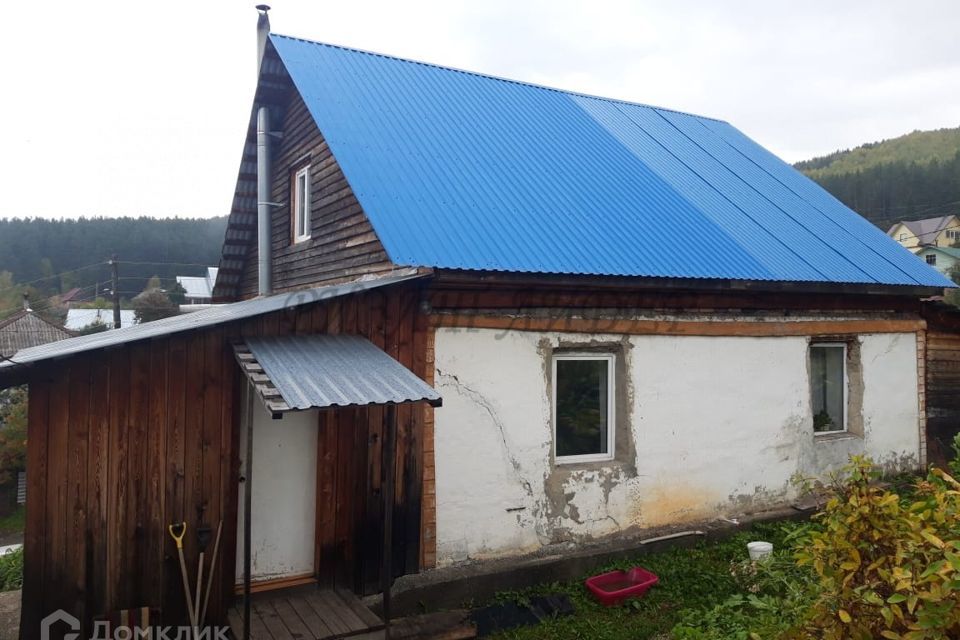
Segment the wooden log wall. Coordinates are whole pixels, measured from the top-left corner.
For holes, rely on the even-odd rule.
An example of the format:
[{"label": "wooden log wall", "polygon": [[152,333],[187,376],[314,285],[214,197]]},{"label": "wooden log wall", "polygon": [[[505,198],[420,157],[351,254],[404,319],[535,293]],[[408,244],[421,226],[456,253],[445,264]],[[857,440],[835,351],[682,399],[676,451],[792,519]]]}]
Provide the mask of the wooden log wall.
[{"label": "wooden log wall", "polygon": [[[415,285],[371,291],[216,327],[68,358],[33,372],[30,379],[27,515],[22,620],[25,638],[49,612],[62,608],[85,621],[88,633],[93,618],[122,609],[146,606],[160,609],[164,625],[187,620],[175,545],[167,533],[168,523],[186,521],[189,527],[185,542],[186,561],[193,576],[197,565],[196,524],[224,522],[224,537],[211,599],[211,620],[222,620],[235,581],[241,377],[230,344],[244,336],[348,332],[365,336],[426,380],[429,324],[418,315],[419,291]],[[384,413],[380,408],[322,411],[319,427],[317,495],[317,567],[321,581],[367,592],[378,591],[381,541],[380,448]],[[433,410],[421,404],[400,407],[394,506],[394,574],[416,572],[420,568],[424,426]]]},{"label": "wooden log wall", "polygon": [[[389,271],[394,268],[322,135],[299,94],[291,90],[291,103],[282,119],[283,138],[278,142],[273,161],[272,200],[282,204],[273,209],[271,222],[273,285],[275,291],[289,290]],[[297,169],[306,163],[310,165],[311,203],[311,239],[294,244],[290,204],[292,200],[292,177]],[[240,293],[240,297],[250,297],[257,294],[257,249],[255,241],[247,249]]]},{"label": "wooden log wall", "polygon": [[928,462],[943,465],[954,456],[951,446],[953,438],[960,430],[960,326],[956,330],[932,329],[927,332],[926,343],[926,386],[927,450]]}]

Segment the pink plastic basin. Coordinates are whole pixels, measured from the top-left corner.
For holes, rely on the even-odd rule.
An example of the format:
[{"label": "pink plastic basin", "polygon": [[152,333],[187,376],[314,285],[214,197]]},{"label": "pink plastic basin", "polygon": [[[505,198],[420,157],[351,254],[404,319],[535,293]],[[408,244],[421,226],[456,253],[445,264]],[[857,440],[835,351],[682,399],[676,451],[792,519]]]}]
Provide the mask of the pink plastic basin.
[{"label": "pink plastic basin", "polygon": [[635,567],[626,571],[618,570],[609,572],[588,578],[585,582],[585,586],[598,600],[602,604],[606,606],[618,605],[628,598],[641,597],[653,586],[658,582],[658,577],[651,572],[640,567]]}]

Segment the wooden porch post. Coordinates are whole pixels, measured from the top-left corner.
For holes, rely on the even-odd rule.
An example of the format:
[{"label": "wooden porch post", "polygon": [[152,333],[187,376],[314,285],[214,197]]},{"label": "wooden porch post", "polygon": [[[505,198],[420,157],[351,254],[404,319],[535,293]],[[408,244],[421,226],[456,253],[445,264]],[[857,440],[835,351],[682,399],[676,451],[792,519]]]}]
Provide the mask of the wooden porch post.
[{"label": "wooden porch post", "polygon": [[385,639],[390,640],[390,595],[393,569],[392,562],[392,527],[394,500],[395,460],[397,426],[396,405],[388,403],[386,413],[386,436],[383,449],[384,462],[383,467],[385,475],[383,490],[384,521],[383,530],[383,559],[381,576],[384,628]]},{"label": "wooden porch post", "polygon": [[246,388],[247,401],[246,406],[246,445],[244,469],[244,581],[243,589],[244,593],[244,621],[243,640],[250,640],[250,622],[251,606],[250,599],[252,559],[251,528],[252,480],[252,465],[254,390],[249,383]]}]

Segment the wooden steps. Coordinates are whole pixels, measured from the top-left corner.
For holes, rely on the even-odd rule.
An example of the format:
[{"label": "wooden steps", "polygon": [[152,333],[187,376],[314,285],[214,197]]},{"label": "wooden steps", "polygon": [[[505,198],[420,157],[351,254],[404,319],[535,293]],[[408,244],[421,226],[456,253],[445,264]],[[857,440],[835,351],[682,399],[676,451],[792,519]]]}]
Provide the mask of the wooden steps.
[{"label": "wooden steps", "polygon": [[[382,632],[384,626],[380,618],[367,609],[353,593],[343,590],[332,590],[308,587],[267,592],[254,595],[251,600],[250,640],[324,640],[336,638],[364,637],[373,638],[370,633]],[[243,638],[243,598],[237,600],[228,613],[228,619],[235,638]]]}]

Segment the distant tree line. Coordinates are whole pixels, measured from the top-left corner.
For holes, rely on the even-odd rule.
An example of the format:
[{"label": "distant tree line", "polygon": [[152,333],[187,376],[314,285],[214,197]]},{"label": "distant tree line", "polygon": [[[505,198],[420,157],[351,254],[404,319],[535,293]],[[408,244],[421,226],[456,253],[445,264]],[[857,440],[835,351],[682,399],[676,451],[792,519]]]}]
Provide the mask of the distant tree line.
[{"label": "distant tree line", "polygon": [[799,163],[797,167],[810,171],[817,182],[837,198],[885,231],[894,223],[903,219],[918,219],[960,212],[960,150],[952,158],[942,161],[936,159],[924,164],[913,162],[897,161],[884,163],[852,172],[819,175],[809,163]]},{"label": "distant tree line", "polygon": [[[89,218],[54,220],[31,218],[0,219],[0,274],[7,272],[7,276],[0,279],[0,312],[19,303],[17,297],[24,290],[38,306],[43,298],[66,293],[74,288],[80,288],[79,301],[93,301],[96,297],[105,295],[110,286],[110,268],[106,263],[114,252],[120,257],[120,297],[131,299],[146,289],[150,278],[156,276],[165,290],[173,289],[176,275],[202,275],[205,271],[204,265],[218,265],[226,224],[226,217],[204,219],[127,217],[123,218]],[[15,295],[11,285],[19,285]]]}]

